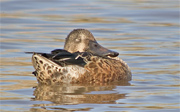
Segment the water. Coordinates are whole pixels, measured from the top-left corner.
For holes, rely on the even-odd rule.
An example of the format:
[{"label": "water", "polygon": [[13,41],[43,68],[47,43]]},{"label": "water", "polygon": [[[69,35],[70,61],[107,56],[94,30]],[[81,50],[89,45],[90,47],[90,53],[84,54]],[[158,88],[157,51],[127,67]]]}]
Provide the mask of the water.
[{"label": "water", "polygon": [[[88,111],[95,112],[104,111],[108,112],[112,111],[121,112],[180,112],[180,79],[179,74],[180,62],[179,15],[179,0],[163,0],[159,1],[155,0],[98,0],[84,1],[78,0],[74,1],[52,0],[51,1],[45,0],[1,0],[1,74],[1,104],[0,111],[48,111],[54,112],[57,111]],[[43,86],[38,85],[36,79],[31,73],[34,70],[31,63],[31,55],[23,53],[26,51],[34,51],[49,52],[54,49],[59,48],[63,48],[65,38],[69,32],[77,28],[85,28],[91,31],[99,43],[105,47],[120,52],[119,57],[128,63],[132,70],[133,76],[133,80],[125,83],[121,82],[117,84],[101,85],[71,85]]]}]

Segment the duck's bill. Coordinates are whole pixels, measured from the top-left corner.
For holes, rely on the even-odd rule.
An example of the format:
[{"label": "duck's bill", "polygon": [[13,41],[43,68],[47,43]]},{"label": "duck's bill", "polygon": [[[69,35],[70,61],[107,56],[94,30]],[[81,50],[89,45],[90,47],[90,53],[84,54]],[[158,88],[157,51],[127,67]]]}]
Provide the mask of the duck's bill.
[{"label": "duck's bill", "polygon": [[119,53],[108,49],[103,47],[100,45],[95,41],[90,41],[89,43],[89,47],[88,52],[90,52],[94,55],[100,56],[103,57],[116,57],[120,54]]}]

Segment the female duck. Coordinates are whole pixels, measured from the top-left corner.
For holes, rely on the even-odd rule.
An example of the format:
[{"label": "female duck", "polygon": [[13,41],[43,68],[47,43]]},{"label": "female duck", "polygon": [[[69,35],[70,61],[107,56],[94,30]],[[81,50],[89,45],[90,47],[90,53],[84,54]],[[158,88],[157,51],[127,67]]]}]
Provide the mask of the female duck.
[{"label": "female duck", "polygon": [[128,81],[131,80],[132,75],[130,70],[127,64],[121,59],[117,57],[119,53],[109,50],[105,48],[98,44],[93,35],[88,30],[82,29],[75,29],[68,35],[65,42],[64,49],[58,49],[54,50],[50,53],[39,53],[33,52],[32,61],[34,68],[35,68],[35,72],[33,72],[36,77],[38,82],[41,83],[47,84],[66,83],[106,83],[119,81],[124,80]]}]

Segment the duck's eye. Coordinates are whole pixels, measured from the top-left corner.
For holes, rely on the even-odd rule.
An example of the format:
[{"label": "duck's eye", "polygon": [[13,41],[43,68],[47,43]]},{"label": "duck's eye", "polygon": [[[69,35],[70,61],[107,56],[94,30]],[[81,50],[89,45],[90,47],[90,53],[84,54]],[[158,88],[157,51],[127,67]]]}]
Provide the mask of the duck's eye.
[{"label": "duck's eye", "polygon": [[82,40],[80,38],[76,38],[75,40],[76,42],[80,42]]},{"label": "duck's eye", "polygon": [[99,45],[95,44],[94,43],[94,47],[97,47]]}]

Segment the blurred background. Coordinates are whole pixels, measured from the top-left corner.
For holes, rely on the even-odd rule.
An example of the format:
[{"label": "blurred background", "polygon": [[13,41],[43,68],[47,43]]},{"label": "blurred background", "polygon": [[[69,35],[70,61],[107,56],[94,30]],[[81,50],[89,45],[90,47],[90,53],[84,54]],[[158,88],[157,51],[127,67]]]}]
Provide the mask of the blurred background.
[{"label": "blurred background", "polygon": [[[0,110],[5,112],[14,111],[46,111],[50,112],[59,111],[90,111],[94,112],[98,111],[137,112],[178,112],[180,108],[180,48],[179,28],[180,24],[179,11],[179,0],[89,0],[91,1],[83,0],[0,0],[0,12],[1,16],[0,27],[1,34],[0,44],[1,48],[0,57],[1,92],[0,94],[1,98],[0,101],[1,105]],[[127,83],[123,83],[93,86],[94,85],[59,85],[51,87],[38,85],[36,79],[31,73],[34,70],[31,63],[31,55],[23,53],[28,51],[49,52],[54,49],[63,48],[65,39],[69,32],[77,28],[85,28],[92,32],[99,43],[105,47],[120,52],[119,57],[128,63],[132,71],[133,79]]]}]

